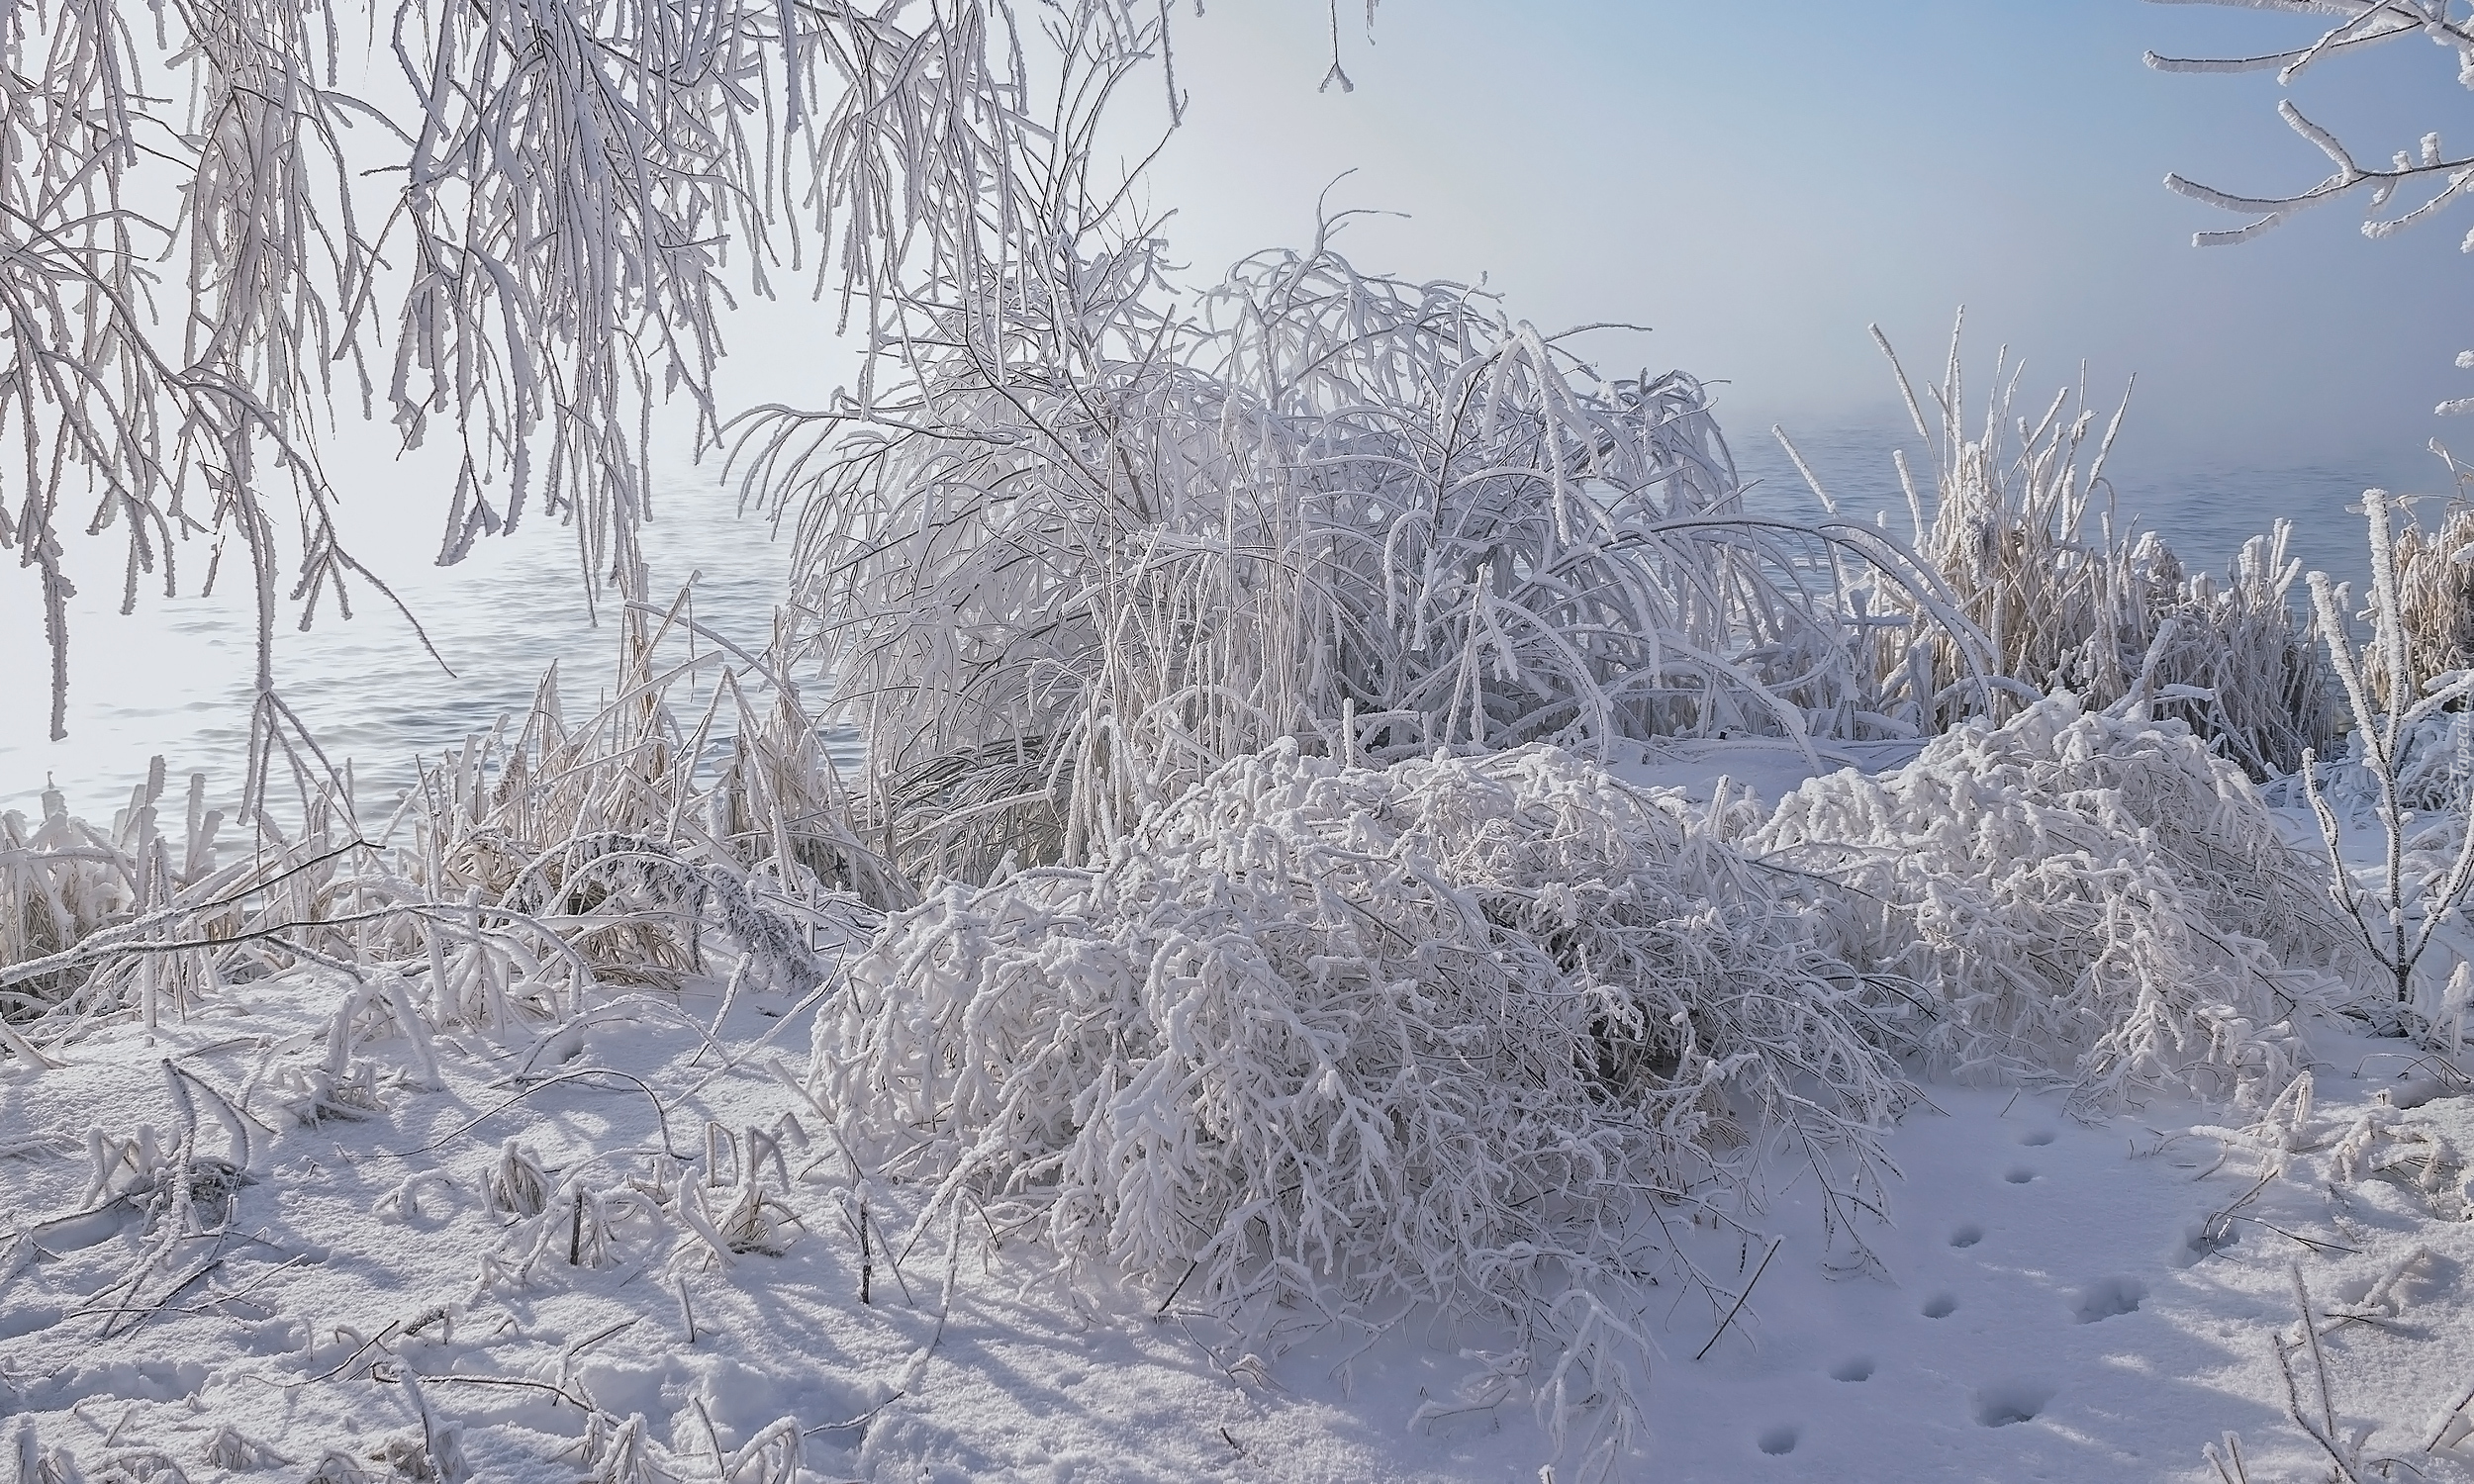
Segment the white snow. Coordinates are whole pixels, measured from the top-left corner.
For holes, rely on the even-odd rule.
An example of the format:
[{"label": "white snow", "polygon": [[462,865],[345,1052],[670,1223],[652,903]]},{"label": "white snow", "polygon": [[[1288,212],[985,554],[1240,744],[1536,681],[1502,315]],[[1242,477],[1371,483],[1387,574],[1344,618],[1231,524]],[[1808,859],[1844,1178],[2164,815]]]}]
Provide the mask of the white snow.
[{"label": "white snow", "polygon": [[[1554,1351],[1414,1293],[1355,1314],[1291,1296],[1280,1311],[1245,1315],[1078,1268],[1067,1281],[1044,1243],[966,1206],[902,1247],[929,1192],[898,1166],[859,1180],[833,1127],[797,1089],[813,1004],[748,986],[724,1009],[720,984],[630,997],[551,1037],[455,1027],[424,1053],[381,1013],[334,1024],[353,986],[322,969],[249,983],[154,1034],[124,1020],[0,1070],[0,1406],[21,1479],[278,1478],[429,1477],[455,1455],[479,1479],[1528,1480],[1576,1473],[1595,1397],[1541,1407]],[[2389,1456],[2427,1479],[2471,1476],[2458,1410],[2474,1380],[2465,1156],[2474,1145],[2469,1083],[2435,1058],[2323,1023],[2306,1026],[2310,1079],[2245,1111],[2162,1097],[2096,1112],[2066,1088],[1930,1086],[1880,1142],[1895,1170],[1883,1209],[1844,1234],[1800,1146],[1766,1159],[1759,1221],[1668,1234],[1707,1283],[1644,1282],[1635,1429],[1611,1473],[1637,1479],[2210,1479],[2233,1432],[2250,1480],[2328,1477],[2332,1458],[2289,1414],[2289,1398],[2369,1475]],[[1777,793],[1814,770],[1767,745],[1691,749],[1635,766],[1671,785],[1699,766]],[[338,1069],[372,1107],[367,1116],[297,1120]],[[2324,1366],[2299,1342],[2297,1273],[2318,1321]],[[186,1189],[156,1185],[189,1144]]]}]

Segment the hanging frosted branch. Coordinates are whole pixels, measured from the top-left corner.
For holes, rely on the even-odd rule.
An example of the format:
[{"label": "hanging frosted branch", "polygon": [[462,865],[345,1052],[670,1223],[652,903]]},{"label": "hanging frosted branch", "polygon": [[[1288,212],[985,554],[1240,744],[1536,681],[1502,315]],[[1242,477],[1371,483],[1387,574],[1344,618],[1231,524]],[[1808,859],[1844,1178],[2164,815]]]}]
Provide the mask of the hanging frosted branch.
[{"label": "hanging frosted branch", "polygon": [[[2371,163],[2287,99],[2277,109],[2287,126],[2326,156],[2334,168],[2317,184],[2296,192],[2253,195],[2226,191],[2171,172],[2164,182],[2169,189],[2206,205],[2253,218],[2240,228],[2195,233],[2194,245],[2224,245],[2247,240],[2277,227],[2305,210],[2346,197],[2361,197],[2367,209],[2362,233],[2378,240],[2437,215],[2474,186],[2474,153],[2450,150],[2437,131],[2426,134],[2412,150],[2397,150],[2386,165]],[[2149,67],[2170,72],[2275,71],[2279,85],[2288,85],[2318,62],[2407,37],[2421,36],[2456,53],[2458,84],[2474,89],[2474,8],[2464,0],[2155,0],[2159,3],[2220,5],[2337,17],[2310,46],[2292,50],[2225,58],[2187,58],[2145,54]],[[2474,398],[2441,403],[2440,415],[2474,411]],[[2474,232],[2463,244],[2474,253]],[[2400,195],[2413,203],[2399,209]]]},{"label": "hanging frosted branch", "polygon": [[[52,732],[66,727],[69,505],[95,501],[88,529],[125,531],[125,609],[150,576],[175,591],[171,549],[186,535],[237,536],[258,609],[260,692],[270,690],[273,617],[288,592],[305,621],[360,568],[339,543],[321,458],[339,365],[348,364],[366,416],[383,406],[410,447],[451,424],[460,457],[441,562],[518,523],[529,504],[575,527],[587,580],[637,598],[637,529],[652,515],[647,446],[655,404],[684,400],[701,439],[718,433],[712,382],[734,283],[766,296],[785,263],[862,315],[871,345],[897,337],[892,305],[905,281],[983,282],[1045,241],[1015,191],[1018,152],[1044,127],[1028,113],[1028,57],[1076,45],[1108,59],[1101,86],[1160,52],[1165,37],[1137,0],[1084,0],[1040,9],[1042,32],[1025,37],[1001,0],[950,0],[871,11],[815,0],[467,0],[447,5],[164,0],[142,36],[108,0],[42,0],[0,13],[0,454],[26,472],[0,512],[0,542],[39,585],[53,661]],[[395,92],[339,90],[345,38],[362,33],[394,67]],[[159,303],[158,260],[187,267]],[[180,201],[176,219],[147,217],[137,201]],[[298,519],[278,518],[277,494],[290,494]],[[142,64],[175,85],[142,86]]]},{"label": "hanging frosted branch", "polygon": [[161,569],[168,585],[175,514],[163,502],[164,408],[177,399],[174,380],[147,340],[151,280],[140,252],[160,239],[162,230],[123,204],[124,183],[147,146],[135,130],[136,43],[110,0],[62,0],[33,14],[13,6],[0,39],[10,65],[0,66],[0,425],[8,454],[23,461],[15,502],[0,502],[0,544],[37,576],[52,657],[51,736],[64,736],[67,681],[67,600],[74,595],[56,532],[64,503],[86,494],[98,500],[89,529],[124,524],[128,603],[134,603],[141,575]]}]

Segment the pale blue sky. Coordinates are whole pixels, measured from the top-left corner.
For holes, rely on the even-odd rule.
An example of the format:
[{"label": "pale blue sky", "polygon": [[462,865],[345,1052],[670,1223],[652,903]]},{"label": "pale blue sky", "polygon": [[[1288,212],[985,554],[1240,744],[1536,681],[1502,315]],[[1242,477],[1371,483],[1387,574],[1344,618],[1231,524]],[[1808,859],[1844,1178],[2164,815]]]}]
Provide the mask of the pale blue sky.
[{"label": "pale blue sky", "polygon": [[[1223,0],[1199,20],[1181,8],[1177,65],[1193,107],[1155,174],[1154,204],[1179,209],[1169,233],[1201,273],[1252,246],[1303,238],[1322,183],[1354,167],[1334,201],[1409,214],[1353,225],[1344,245],[1365,266],[1421,276],[1489,277],[1517,314],[1547,325],[1626,318],[1659,329],[1628,346],[1602,339],[1608,358],[1727,380],[1727,424],[1741,442],[1774,417],[1821,425],[1879,409],[1892,393],[1863,326],[1878,320],[1919,372],[1937,366],[1953,308],[1963,302],[1983,367],[2003,339],[2030,358],[2030,385],[2057,386],[2084,357],[2108,398],[2134,370],[2141,381],[2124,452],[2163,465],[2412,457],[2435,433],[2474,448],[2474,420],[2432,418],[2433,404],[2474,390],[2452,356],[2474,342],[2474,264],[2457,251],[2474,209],[2378,243],[2361,238],[2354,209],[2331,206],[2244,246],[2193,249],[2191,232],[2237,223],[2161,187],[2169,168],[2232,189],[2301,188],[2322,178],[2324,160],[2273,116],[2281,92],[2268,75],[2166,76],[2142,65],[2143,49],[2189,54],[2273,49],[2314,34],[2307,19],[2220,7],[2106,0],[1905,0],[1895,5],[1689,0],[1385,0],[1370,43],[1357,6],[1343,5],[1343,49],[1357,91],[1316,93],[1329,47],[1323,7],[1298,0]],[[2414,38],[2303,79],[2296,101],[2386,154],[2433,128],[2474,136],[2474,95],[2455,85],[2452,55]]]}]

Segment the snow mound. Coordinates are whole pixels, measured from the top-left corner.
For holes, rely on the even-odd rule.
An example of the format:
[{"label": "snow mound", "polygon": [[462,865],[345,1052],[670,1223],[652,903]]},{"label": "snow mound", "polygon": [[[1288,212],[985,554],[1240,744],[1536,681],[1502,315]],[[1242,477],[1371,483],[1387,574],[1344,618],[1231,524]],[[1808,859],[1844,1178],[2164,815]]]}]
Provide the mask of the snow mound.
[{"label": "snow mound", "polygon": [[2065,1074],[2099,1102],[2139,1089],[2174,1089],[2214,1099],[2286,1086],[2300,1065],[2289,1018],[2357,969],[2355,945],[2245,777],[2181,725],[2123,710],[2095,712],[2059,693],[1999,726],[1971,721],[1934,739],[1910,765],[1876,778],[1849,771],[1807,782],[1783,799],[1753,840],[1770,859],[1814,872],[1845,915],[1837,952],[1874,972],[1911,981],[1939,1012],[1924,1040],[1935,1068],[1965,1081]]}]

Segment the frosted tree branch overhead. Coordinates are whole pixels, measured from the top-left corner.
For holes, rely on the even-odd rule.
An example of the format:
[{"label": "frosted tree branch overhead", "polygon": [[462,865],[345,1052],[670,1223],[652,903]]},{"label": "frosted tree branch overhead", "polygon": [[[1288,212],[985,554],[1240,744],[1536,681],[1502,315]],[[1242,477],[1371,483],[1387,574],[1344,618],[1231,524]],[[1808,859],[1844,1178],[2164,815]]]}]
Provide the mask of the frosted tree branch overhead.
[{"label": "frosted tree branch overhead", "polygon": [[[2448,150],[2438,130],[2424,135],[2413,151],[2397,150],[2386,165],[2366,165],[2348,145],[2287,99],[2277,106],[2281,119],[2329,159],[2333,171],[2307,191],[2256,197],[2226,191],[2169,172],[2166,187],[2205,204],[2254,217],[2239,229],[2195,233],[2194,245],[2209,246],[2244,241],[2278,226],[2306,209],[2358,193],[2368,193],[2363,235],[2380,239],[2434,216],[2474,186],[2474,152]],[[2284,86],[2321,61],[2418,34],[2456,53],[2458,83],[2474,89],[2474,9],[2456,0],[2152,0],[2164,4],[2214,4],[2337,18],[2313,44],[2296,49],[2237,57],[2184,58],[2145,53],[2148,66],[2167,72],[2236,72],[2272,70]],[[2435,410],[2442,415],[2474,411],[2474,398],[2444,402]],[[2391,207],[2402,189],[2423,196],[2419,203],[2399,212]],[[2458,356],[2459,366],[2474,370],[2474,350]],[[2474,253],[2474,232],[2468,233],[2463,249]]]},{"label": "frosted tree branch overhead", "polygon": [[[1033,229],[1004,188],[1033,104],[1030,62],[1066,32],[1133,66],[1164,50],[1167,10],[1128,0],[1078,0],[1025,12],[989,0],[865,8],[820,0],[467,0],[445,5],[159,0],[143,12],[105,0],[37,0],[0,11],[0,458],[23,475],[0,487],[0,542],[40,584],[52,662],[51,733],[66,729],[68,528],[122,532],[124,609],[150,584],[173,593],[182,537],[239,538],[258,607],[259,693],[272,703],[271,640],[284,548],[298,547],[288,592],[304,625],[362,569],[339,542],[325,464],[337,367],[413,448],[445,431],[460,455],[441,564],[537,509],[576,526],[585,577],[635,597],[637,528],[651,510],[644,449],[654,404],[683,397],[703,438],[719,427],[711,379],[722,350],[716,318],[739,287],[762,297],[801,277],[873,334],[905,272],[974,277],[1011,260]],[[339,85],[358,39],[372,83]]]}]

